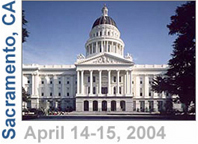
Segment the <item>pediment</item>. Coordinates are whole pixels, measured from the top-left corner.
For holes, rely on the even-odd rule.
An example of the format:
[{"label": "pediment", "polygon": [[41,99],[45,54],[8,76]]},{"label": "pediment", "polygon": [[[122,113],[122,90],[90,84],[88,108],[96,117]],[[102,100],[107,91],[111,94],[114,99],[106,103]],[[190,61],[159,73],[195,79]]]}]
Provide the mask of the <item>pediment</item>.
[{"label": "pediment", "polygon": [[104,54],[100,54],[83,60],[84,61],[80,61],[76,64],[80,64],[84,65],[83,64],[87,65],[91,64],[89,65],[100,65],[105,64],[103,65],[110,64],[133,64],[133,62],[124,58],[109,54],[105,53],[102,53]]}]

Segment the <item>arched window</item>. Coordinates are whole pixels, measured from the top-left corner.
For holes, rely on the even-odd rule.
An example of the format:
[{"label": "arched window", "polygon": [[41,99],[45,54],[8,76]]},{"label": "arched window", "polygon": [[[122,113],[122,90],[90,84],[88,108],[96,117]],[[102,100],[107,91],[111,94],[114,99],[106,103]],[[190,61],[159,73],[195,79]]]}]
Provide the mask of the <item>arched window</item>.
[{"label": "arched window", "polygon": [[122,111],[125,111],[125,101],[120,101],[120,106]]},{"label": "arched window", "polygon": [[108,32],[108,36],[110,36],[110,32]]},{"label": "arched window", "polygon": [[116,111],[116,101],[112,100],[114,101],[111,101],[111,111]]},{"label": "arched window", "polygon": [[93,111],[98,111],[98,101],[93,101]]},{"label": "arched window", "polygon": [[89,101],[85,100],[87,101],[84,101],[84,111],[89,111]]},{"label": "arched window", "polygon": [[102,111],[107,111],[107,101],[102,101]]}]

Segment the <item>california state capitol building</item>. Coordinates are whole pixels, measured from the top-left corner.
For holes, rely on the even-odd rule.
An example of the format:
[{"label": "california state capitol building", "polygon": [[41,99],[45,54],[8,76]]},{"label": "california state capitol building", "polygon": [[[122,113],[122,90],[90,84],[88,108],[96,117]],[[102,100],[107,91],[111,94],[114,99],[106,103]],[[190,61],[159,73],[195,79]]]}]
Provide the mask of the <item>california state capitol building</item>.
[{"label": "california state capitol building", "polygon": [[24,88],[30,96],[30,100],[27,104],[28,108],[59,109],[63,111],[69,109],[80,112],[87,111],[109,112],[113,111],[118,112],[142,112],[146,111],[155,112],[166,110],[168,105],[170,105],[172,96],[167,93],[156,93],[151,90],[151,83],[154,78],[165,73],[167,71],[168,65],[139,65],[134,62],[131,54],[124,52],[125,45],[120,36],[121,34],[114,20],[108,16],[108,10],[105,5],[102,9],[102,16],[96,19],[89,34],[89,38],[85,45],[85,55],[82,54],[78,55],[75,64],[67,65],[44,65],[32,64],[28,65],[24,64],[22,69],[23,77],[23,86]]}]

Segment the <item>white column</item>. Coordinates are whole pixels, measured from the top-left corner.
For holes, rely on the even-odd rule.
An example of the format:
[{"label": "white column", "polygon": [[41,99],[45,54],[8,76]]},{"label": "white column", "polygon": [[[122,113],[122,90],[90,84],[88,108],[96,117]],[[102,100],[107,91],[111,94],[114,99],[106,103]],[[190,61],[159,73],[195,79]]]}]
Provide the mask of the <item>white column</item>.
[{"label": "white column", "polygon": [[116,102],[116,111],[120,111],[120,101],[118,99]]},{"label": "white column", "polygon": [[38,81],[39,83],[39,77],[37,73],[35,76],[35,89],[34,87],[35,91],[35,95],[38,96],[38,91],[39,85]]},{"label": "white column", "polygon": [[34,95],[36,95],[36,87],[37,89],[36,84],[37,80],[36,79],[36,74],[34,74]]},{"label": "white column", "polygon": [[56,75],[53,75],[53,96],[54,98],[57,93],[56,90],[56,83],[57,79]]},{"label": "white column", "polygon": [[100,100],[98,100],[98,110],[99,112],[102,111],[102,101]]},{"label": "white column", "polygon": [[93,53],[93,41],[91,47],[92,55]]},{"label": "white column", "polygon": [[121,71],[117,70],[117,95],[119,95],[119,72]]},{"label": "white column", "polygon": [[34,77],[35,77],[33,73],[32,76],[32,95],[35,95],[34,89],[35,91],[34,86],[35,88],[35,81]]},{"label": "white column", "polygon": [[48,97],[49,95],[49,91],[48,84],[49,82],[48,77],[49,79],[48,75],[45,75],[44,82],[44,97]]},{"label": "white column", "polygon": [[92,96],[93,92],[93,72],[94,71],[90,70],[90,93]]},{"label": "white column", "polygon": [[[113,41],[111,45],[112,49],[114,48],[113,43]],[[114,49],[115,54],[116,52],[116,50]]]},{"label": "white column", "polygon": [[106,41],[107,45],[106,43],[107,51],[108,52],[109,52],[108,41]]},{"label": "white column", "polygon": [[98,51],[98,42],[96,42],[96,54]]},{"label": "white column", "polygon": [[109,99],[107,102],[107,111],[111,111],[111,101]]},{"label": "white column", "polygon": [[82,69],[81,74],[81,93],[83,96],[84,92],[84,71]]},{"label": "white column", "polygon": [[71,75],[70,80],[71,83],[70,94],[72,97],[74,94],[74,77],[75,76]]},{"label": "white column", "polygon": [[119,53],[118,48],[118,43],[116,43],[116,53]]},{"label": "white column", "polygon": [[78,69],[77,74],[77,94],[80,94],[80,80],[79,82],[80,75],[80,71]]},{"label": "white column", "polygon": [[145,97],[149,97],[149,80],[147,75],[145,75],[144,79],[145,77],[144,84],[144,95]]},{"label": "white column", "polygon": [[130,72],[130,95],[132,95],[132,69]]},{"label": "white column", "polygon": [[136,91],[135,90],[136,93],[134,94],[138,97],[140,97],[140,79],[138,75],[136,75],[136,89],[135,87]]},{"label": "white column", "polygon": [[101,76],[102,72],[103,71],[99,70],[99,88],[98,95],[101,95]]},{"label": "white column", "polygon": [[108,93],[110,96],[111,92],[111,72],[112,71],[108,70]]},{"label": "white column", "polygon": [[93,111],[93,101],[91,99],[89,102],[89,111]]},{"label": "white column", "polygon": [[61,80],[61,97],[64,97],[65,96],[64,91],[64,83],[65,85],[64,81],[65,77],[64,79],[64,75],[62,75]]},{"label": "white column", "polygon": [[127,91],[126,89],[127,94],[129,94],[129,82],[130,80],[128,74],[129,76],[128,69],[126,72],[126,87]]},{"label": "white column", "polygon": [[127,93],[127,92],[126,89],[127,91],[126,86],[127,86],[126,82],[127,78],[126,79],[126,74],[125,72],[124,79],[124,83],[123,81],[124,89],[124,95],[128,94]]}]

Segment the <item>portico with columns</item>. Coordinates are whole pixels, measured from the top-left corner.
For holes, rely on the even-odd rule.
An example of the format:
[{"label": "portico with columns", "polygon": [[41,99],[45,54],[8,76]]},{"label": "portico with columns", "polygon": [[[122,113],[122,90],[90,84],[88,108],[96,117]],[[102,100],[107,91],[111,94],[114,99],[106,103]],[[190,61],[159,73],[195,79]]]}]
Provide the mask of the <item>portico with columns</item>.
[{"label": "portico with columns", "polygon": [[132,89],[132,68],[134,64],[131,55],[128,54],[125,58],[124,55],[124,43],[120,37],[120,33],[117,27],[115,22],[112,18],[108,16],[108,10],[106,6],[102,7],[102,16],[97,19],[94,23],[91,31],[89,35],[90,36],[85,45],[86,56],[79,55],[76,63],[75,63],[77,74],[77,83],[76,106],[76,111],[132,111],[132,96],[133,98]]}]

